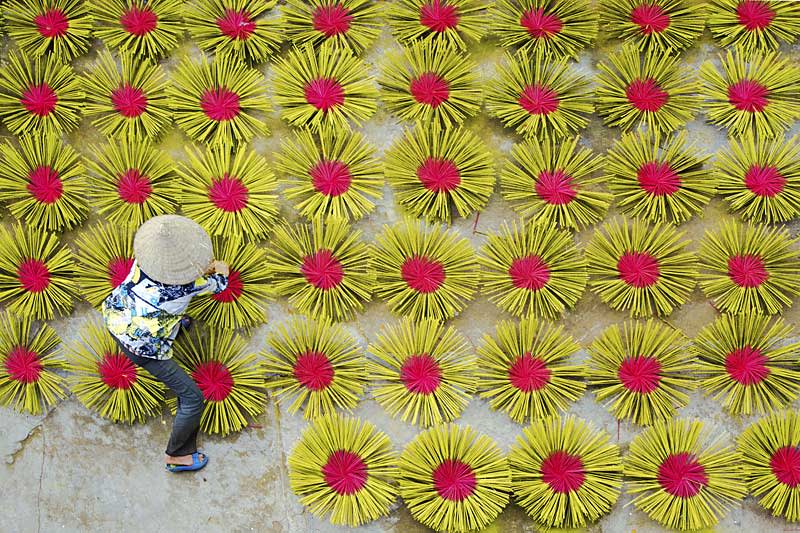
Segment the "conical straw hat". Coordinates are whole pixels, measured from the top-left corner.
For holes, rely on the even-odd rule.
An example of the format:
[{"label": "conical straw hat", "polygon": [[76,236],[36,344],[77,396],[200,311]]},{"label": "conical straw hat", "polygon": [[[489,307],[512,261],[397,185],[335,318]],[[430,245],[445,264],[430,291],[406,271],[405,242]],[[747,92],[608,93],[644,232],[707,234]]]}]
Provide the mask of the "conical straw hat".
[{"label": "conical straw hat", "polygon": [[150,219],[140,226],[134,238],[134,254],[139,267],[150,278],[163,284],[178,285],[190,283],[206,273],[213,259],[212,243],[210,237],[200,225],[188,218],[176,215],[162,215]]}]

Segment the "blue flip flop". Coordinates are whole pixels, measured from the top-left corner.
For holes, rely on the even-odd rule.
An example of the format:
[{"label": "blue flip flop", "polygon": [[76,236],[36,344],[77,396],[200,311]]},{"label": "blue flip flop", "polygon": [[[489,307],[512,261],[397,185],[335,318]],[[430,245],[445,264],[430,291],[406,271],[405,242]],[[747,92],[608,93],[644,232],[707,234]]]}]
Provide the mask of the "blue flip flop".
[{"label": "blue flip flop", "polygon": [[[192,465],[173,465],[167,464],[166,467],[167,470],[174,473],[188,471],[195,471],[200,470],[206,466],[208,462],[208,457],[205,453],[199,452],[192,453],[192,458],[193,462]],[[201,453],[202,453],[203,457],[202,461],[199,457]]]}]

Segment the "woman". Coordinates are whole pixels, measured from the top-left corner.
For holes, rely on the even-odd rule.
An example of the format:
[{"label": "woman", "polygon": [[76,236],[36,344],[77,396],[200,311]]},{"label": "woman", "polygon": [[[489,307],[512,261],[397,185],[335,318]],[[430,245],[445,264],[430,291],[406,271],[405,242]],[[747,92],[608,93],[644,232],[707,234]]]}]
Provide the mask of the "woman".
[{"label": "woman", "polygon": [[117,341],[123,353],[137,366],[142,367],[172,390],[178,398],[178,407],[166,453],[167,469],[173,472],[201,470],[207,463],[209,457],[197,451],[196,439],[204,404],[204,397],[194,381],[171,359],[173,342],[179,332],[187,308],[193,296],[222,292],[228,285],[229,267],[223,262],[214,260],[211,239],[197,223],[185,217],[174,215],[164,215],[147,220],[138,230],[134,239],[134,263],[127,277],[104,302],[103,313],[106,326]]}]

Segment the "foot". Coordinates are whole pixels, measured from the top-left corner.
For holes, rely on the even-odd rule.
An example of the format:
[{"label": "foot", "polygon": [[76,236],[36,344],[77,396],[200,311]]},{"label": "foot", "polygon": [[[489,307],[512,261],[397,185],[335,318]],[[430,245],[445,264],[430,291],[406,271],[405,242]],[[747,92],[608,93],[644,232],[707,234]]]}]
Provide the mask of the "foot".
[{"label": "foot", "polygon": [[[189,466],[193,464],[193,460],[192,454],[180,456],[175,456],[165,455],[165,461],[167,465],[174,465]],[[204,453],[199,453],[198,456],[199,461],[203,461],[205,457]]]}]

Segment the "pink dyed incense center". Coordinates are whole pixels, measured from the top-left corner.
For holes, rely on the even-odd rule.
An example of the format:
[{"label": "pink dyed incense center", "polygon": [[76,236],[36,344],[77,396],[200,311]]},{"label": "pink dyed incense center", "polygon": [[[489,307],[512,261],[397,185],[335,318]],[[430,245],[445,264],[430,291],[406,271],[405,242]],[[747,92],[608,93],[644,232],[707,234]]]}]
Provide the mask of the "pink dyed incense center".
[{"label": "pink dyed incense center", "polygon": [[419,16],[420,24],[437,33],[440,33],[457,27],[459,20],[458,12],[456,7],[447,3],[446,0],[433,0],[420,6]]},{"label": "pink dyed incense center", "polygon": [[111,259],[108,263],[107,268],[107,272],[110,284],[112,288],[115,288],[122,284],[129,274],[134,262],[133,258],[117,257]]},{"label": "pink dyed incense center", "polygon": [[638,288],[648,287],[656,283],[660,276],[660,270],[658,260],[653,256],[646,252],[625,252],[618,261],[617,266],[620,279],[629,285]]},{"label": "pink dyed incense center", "polygon": [[669,98],[669,94],[660,87],[654,79],[650,78],[646,79],[635,79],[626,89],[626,96],[630,104],[640,111],[647,112],[657,112],[662,106],[666,104]]},{"label": "pink dyed incense center", "polygon": [[550,382],[552,375],[551,370],[547,368],[545,361],[539,357],[535,357],[529,352],[527,352],[515,360],[508,370],[508,377],[510,382],[513,387],[523,392],[531,392],[541,390]]},{"label": "pink dyed incense center", "polygon": [[131,388],[137,380],[138,375],[135,365],[125,356],[121,354],[106,353],[98,364],[98,371],[102,381],[108,388],[127,390]]},{"label": "pink dyed incense center", "polygon": [[401,276],[410,288],[424,294],[433,293],[444,283],[446,276],[443,265],[439,262],[423,256],[414,256],[406,259],[401,268]]},{"label": "pink dyed incense center", "polygon": [[320,249],[314,253],[305,257],[300,268],[301,272],[309,284],[324,291],[330,290],[337,287],[342,283],[344,276],[343,266],[330,250],[324,249]]},{"label": "pink dyed incense center", "polygon": [[562,21],[554,14],[546,13],[544,8],[535,9],[531,8],[523,13],[520,19],[520,24],[528,33],[531,37],[536,38],[548,39],[561,32],[563,25]]},{"label": "pink dyed incense center", "polygon": [[782,192],[787,182],[786,178],[780,174],[777,168],[773,166],[762,166],[755,164],[749,168],[744,177],[745,186],[757,196],[772,198],[776,196]]},{"label": "pink dyed incense center", "polygon": [[618,370],[618,377],[623,386],[628,390],[634,393],[641,394],[649,394],[656,390],[659,386],[661,379],[661,365],[655,357],[641,356],[625,357]]},{"label": "pink dyed incense center", "polygon": [[427,189],[436,193],[445,193],[456,189],[461,183],[461,178],[459,170],[451,160],[429,157],[417,168],[417,176],[422,185]]},{"label": "pink dyed incense center", "polygon": [[768,89],[763,85],[755,80],[744,79],[733,84],[728,87],[728,101],[736,110],[752,113],[763,112],[769,103],[768,97],[769,93]]},{"label": "pink dyed incense center", "polygon": [[315,190],[326,196],[336,197],[346,193],[349,189],[352,182],[352,177],[347,165],[340,161],[334,160],[321,160],[312,167],[309,172]]},{"label": "pink dyed incense center", "polygon": [[451,501],[463,501],[469,497],[474,493],[477,486],[477,481],[476,476],[471,467],[467,464],[456,459],[445,459],[433,472],[432,476],[435,490],[443,499]]},{"label": "pink dyed incense center", "polygon": [[58,97],[56,93],[47,83],[44,82],[39,85],[30,85],[23,93],[20,102],[27,111],[34,115],[41,117],[47,116],[55,110],[58,101]]},{"label": "pink dyed incense center", "polygon": [[207,401],[212,401],[217,402],[225,400],[233,389],[234,381],[228,367],[217,361],[210,361],[199,364],[192,373],[192,377],[201,391]]},{"label": "pink dyed incense center", "polygon": [[344,104],[345,98],[345,94],[342,85],[332,78],[318,78],[308,83],[304,89],[304,95],[308,104],[323,112],[327,112]]},{"label": "pink dyed incense center", "polygon": [[57,9],[51,9],[45,11],[34,17],[34,23],[40,35],[47,38],[56,38],[65,36],[69,28],[69,21],[64,11]]},{"label": "pink dyed incense center", "polygon": [[514,259],[507,272],[511,278],[514,287],[526,289],[530,291],[537,291],[543,288],[549,281],[551,274],[548,266],[538,255],[530,255],[523,257]]},{"label": "pink dyed incense center", "polygon": [[427,395],[436,391],[441,383],[442,375],[440,367],[434,358],[427,354],[411,355],[406,359],[400,369],[400,377],[407,390],[412,393]]},{"label": "pink dyed incense center", "polygon": [[135,118],[141,115],[146,111],[148,103],[147,97],[143,91],[126,83],[111,92],[111,101],[116,111],[126,118]]},{"label": "pink dyed incense center", "polygon": [[796,446],[785,446],[775,451],[770,458],[770,467],[773,473],[779,482],[793,488],[800,485],[800,449]]},{"label": "pink dyed incense center", "polygon": [[563,170],[558,169],[554,171],[547,170],[542,171],[536,179],[535,188],[537,194],[542,200],[551,205],[564,205],[570,203],[577,195],[577,191],[573,184],[573,178],[565,173]]},{"label": "pink dyed incense center", "polygon": [[120,18],[120,23],[124,30],[130,34],[139,37],[145,36],[157,28],[158,16],[154,11],[147,7],[141,8],[133,6],[124,12]]},{"label": "pink dyed incense center", "polygon": [[637,174],[639,184],[644,191],[654,196],[669,196],[675,193],[680,189],[681,183],[681,178],[671,167],[667,162],[650,161],[641,166]]},{"label": "pink dyed incense center", "polygon": [[220,178],[212,180],[212,183],[208,191],[209,200],[218,208],[226,212],[238,212],[246,208],[248,203],[249,193],[247,188],[239,179],[225,174]]},{"label": "pink dyed incense center", "polygon": [[548,115],[556,111],[559,106],[559,101],[558,94],[552,89],[546,86],[539,84],[525,86],[518,99],[518,104],[531,115]]},{"label": "pink dyed incense center", "polygon": [[725,364],[726,371],[731,378],[738,383],[744,386],[749,386],[758,384],[765,380],[770,373],[770,369],[766,365],[768,359],[757,349],[750,346],[746,346],[734,350],[726,355]]},{"label": "pink dyed incense center", "polygon": [[348,10],[339,2],[334,3],[317,7],[313,13],[312,18],[313,28],[328,38],[343,34],[349,30],[353,17]]},{"label": "pink dyed incense center", "polygon": [[205,90],[202,94],[200,104],[202,110],[208,118],[214,121],[221,122],[232,120],[238,116],[241,110],[240,103],[240,99],[238,94],[223,87]]},{"label": "pink dyed incense center", "polygon": [[751,288],[759,287],[763,283],[769,278],[769,273],[763,260],[757,255],[748,254],[732,256],[728,260],[728,275],[732,282],[740,287]]},{"label": "pink dyed incense center", "polygon": [[213,300],[224,304],[227,303],[232,303],[238,300],[242,295],[244,288],[244,284],[240,272],[235,270],[231,270],[228,277],[228,285],[224,290],[211,296]]},{"label": "pink dyed incense center", "polygon": [[252,20],[249,12],[242,10],[236,10],[228,8],[224,12],[223,16],[216,19],[216,23],[221,33],[232,40],[245,41],[253,34],[256,28],[256,23]]},{"label": "pink dyed incense center", "polygon": [[315,351],[307,351],[297,357],[294,365],[293,374],[300,384],[310,390],[315,391],[319,391],[328,387],[332,382],[334,378],[334,369],[326,355],[324,353]]},{"label": "pink dyed incense center", "polygon": [[704,467],[698,462],[693,454],[682,452],[675,454],[670,454],[659,467],[657,479],[662,488],[671,495],[681,498],[689,498],[698,494],[703,487],[707,486],[709,480]]},{"label": "pink dyed incense center", "polygon": [[24,290],[31,293],[41,293],[49,287],[51,278],[50,272],[46,264],[42,261],[38,259],[26,259],[18,267],[16,272],[18,280]]},{"label": "pink dyed incense center", "polygon": [[739,23],[749,31],[753,31],[762,30],[769,27],[776,14],[765,1],[757,0],[744,0],[737,5],[736,12]]},{"label": "pink dyed incense center", "polygon": [[411,80],[410,87],[410,91],[415,100],[419,103],[428,105],[435,109],[443,103],[448,100],[450,94],[449,83],[443,78],[432,72],[428,72],[422,74],[418,77]]},{"label": "pink dyed incense center", "polygon": [[63,196],[63,183],[56,170],[49,166],[43,165],[35,168],[30,171],[28,175],[28,182],[26,188],[38,202],[49,205],[56,203]]},{"label": "pink dyed incense center", "polygon": [[582,460],[579,455],[571,455],[561,449],[549,455],[542,463],[540,469],[542,477],[542,481],[550,486],[553,491],[560,494],[567,494],[579,490],[586,478],[586,474]]},{"label": "pink dyed incense center", "polygon": [[633,9],[630,14],[630,20],[639,27],[641,33],[645,35],[649,35],[662,32],[668,28],[670,24],[670,16],[662,7],[656,4],[641,4]]},{"label": "pink dyed incense center", "polygon": [[140,205],[146,202],[149,198],[153,190],[150,179],[145,175],[141,173],[139,169],[131,168],[119,177],[117,184],[117,191],[120,198],[127,203]]},{"label": "pink dyed incense center", "polygon": [[326,483],[333,491],[340,495],[351,495],[357,493],[366,485],[368,477],[368,471],[366,463],[356,454],[352,452],[344,450],[337,450],[329,456],[325,464],[321,470]]},{"label": "pink dyed incense center", "polygon": [[7,355],[5,361],[5,368],[11,380],[26,384],[38,382],[43,367],[37,353],[23,347],[18,346],[13,348]]}]

